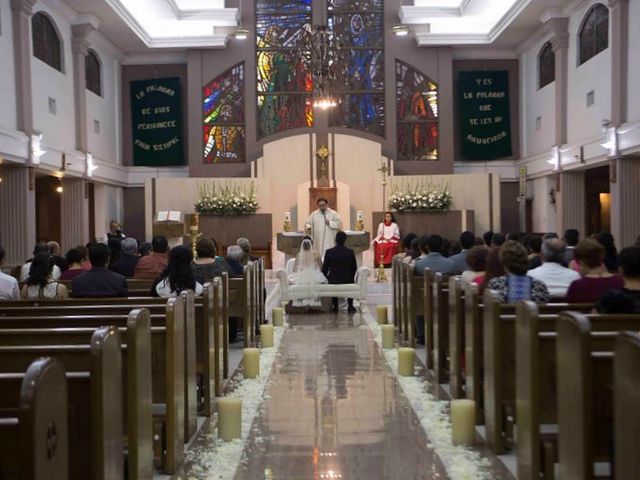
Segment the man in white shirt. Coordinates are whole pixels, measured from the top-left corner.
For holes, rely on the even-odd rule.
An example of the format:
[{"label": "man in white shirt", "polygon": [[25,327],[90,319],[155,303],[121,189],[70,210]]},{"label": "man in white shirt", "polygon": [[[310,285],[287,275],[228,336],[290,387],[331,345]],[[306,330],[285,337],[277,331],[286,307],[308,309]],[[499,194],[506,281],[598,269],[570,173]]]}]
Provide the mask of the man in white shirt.
[{"label": "man in white shirt", "polygon": [[[4,273],[0,272],[0,300],[16,300],[20,299],[20,295],[19,288],[17,280],[13,277]],[[5,254],[4,248],[0,244],[0,266],[2,265]]]},{"label": "man in white shirt", "polygon": [[[47,244],[42,243],[39,243],[34,247],[33,256],[34,259],[38,254],[45,254],[50,255],[50,250]],[[20,273],[20,281],[25,282],[28,278],[31,265],[31,260],[22,265]],[[53,265],[52,277],[54,280],[58,280],[61,274],[60,268],[56,265]]]},{"label": "man in white shirt", "polygon": [[313,212],[308,218],[305,223],[305,232],[311,236],[313,240],[313,247],[320,257],[324,259],[324,253],[330,248],[335,247],[335,239],[337,232],[341,230],[342,226],[342,222],[338,213],[328,207],[328,201],[324,198],[318,198],[317,203],[318,209]]},{"label": "man in white shirt", "polygon": [[544,240],[541,250],[541,255],[543,262],[541,266],[528,271],[527,275],[541,281],[546,285],[551,297],[556,298],[562,298],[566,296],[567,289],[572,282],[580,278],[580,274],[573,270],[562,265],[564,259],[565,249],[565,244],[557,238]]}]

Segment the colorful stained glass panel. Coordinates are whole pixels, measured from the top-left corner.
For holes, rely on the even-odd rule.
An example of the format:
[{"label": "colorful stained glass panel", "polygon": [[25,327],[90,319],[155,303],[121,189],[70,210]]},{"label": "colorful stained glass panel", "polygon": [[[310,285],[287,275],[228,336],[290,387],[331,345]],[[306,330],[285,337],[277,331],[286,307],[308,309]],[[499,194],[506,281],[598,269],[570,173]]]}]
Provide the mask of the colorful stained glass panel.
[{"label": "colorful stained glass panel", "polygon": [[399,123],[397,131],[398,153],[399,160],[438,160],[438,123]]},{"label": "colorful stained glass panel", "polygon": [[339,11],[343,10],[352,11],[368,11],[377,10],[379,11],[383,9],[383,0],[328,0],[328,7],[329,11]]},{"label": "colorful stained glass panel", "polygon": [[245,154],[245,128],[241,126],[213,125],[207,125],[203,126],[204,164],[222,163],[231,163],[244,162]]},{"label": "colorful stained glass panel", "polygon": [[339,105],[333,109],[330,115],[330,125],[336,127],[344,127],[356,129],[368,132],[380,136],[384,136],[384,94],[358,93],[350,93],[342,96]]},{"label": "colorful stained glass panel", "polygon": [[383,16],[377,13],[350,13],[348,14],[343,13],[339,14],[333,14],[329,19],[329,27],[339,41],[342,48],[347,47],[382,47],[384,38],[383,33]]},{"label": "colorful stained glass panel", "polygon": [[309,63],[309,53],[297,51],[280,51],[258,51],[257,60],[257,69],[258,77],[257,88],[259,93],[302,92],[312,92],[313,88],[313,84],[310,71],[308,67]]},{"label": "colorful stained glass panel", "polygon": [[290,129],[309,127],[313,126],[313,114],[312,101],[310,96],[293,94],[289,95],[284,94],[282,95],[258,95],[259,135],[261,138]]}]

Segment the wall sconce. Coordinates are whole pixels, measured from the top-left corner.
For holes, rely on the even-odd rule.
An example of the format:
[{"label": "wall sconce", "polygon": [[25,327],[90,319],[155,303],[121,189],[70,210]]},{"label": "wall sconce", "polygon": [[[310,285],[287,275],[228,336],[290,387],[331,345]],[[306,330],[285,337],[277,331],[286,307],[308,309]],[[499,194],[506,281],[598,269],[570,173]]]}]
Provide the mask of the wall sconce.
[{"label": "wall sconce", "polygon": [[39,164],[41,156],[47,152],[41,149],[41,145],[43,134],[41,133],[33,133],[30,137],[30,163],[35,164]]},{"label": "wall sconce", "polygon": [[86,176],[90,178],[93,176],[93,172],[98,169],[98,166],[94,164],[93,158],[91,153],[87,151],[85,160],[86,166],[85,164],[86,172]]},{"label": "wall sconce", "polygon": [[614,156],[618,155],[618,137],[617,128],[614,126],[610,126],[606,128],[605,135],[605,142],[601,143],[601,147],[608,150],[608,156]]},{"label": "wall sconce", "polygon": [[561,160],[560,147],[558,146],[553,146],[551,152],[551,158],[546,162],[551,165],[552,165],[552,169],[555,171],[559,170],[561,166]]},{"label": "wall sconce", "polygon": [[62,178],[63,177],[59,177],[58,180],[58,185],[56,188],[56,192],[60,194],[61,194],[63,193]]},{"label": "wall sconce", "polygon": [[555,205],[556,203],[556,190],[553,188],[552,187],[548,193],[549,193],[550,200],[549,198],[550,204]]},{"label": "wall sconce", "polygon": [[410,32],[410,30],[408,26],[404,25],[397,25],[392,28],[392,33],[397,36],[407,36]]}]

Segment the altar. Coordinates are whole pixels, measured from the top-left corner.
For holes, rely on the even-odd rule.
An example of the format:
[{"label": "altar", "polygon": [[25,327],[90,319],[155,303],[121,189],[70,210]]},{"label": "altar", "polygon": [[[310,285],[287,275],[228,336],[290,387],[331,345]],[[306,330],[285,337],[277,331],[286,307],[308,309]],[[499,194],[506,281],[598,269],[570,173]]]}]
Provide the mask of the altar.
[{"label": "altar", "polygon": [[[277,250],[285,254],[285,265],[287,260],[296,256],[300,250],[300,246],[305,235],[303,232],[278,232],[276,240],[277,246]],[[362,254],[370,248],[371,237],[369,232],[346,230],[347,239],[344,246],[352,249],[356,255],[359,267],[362,264]]]}]

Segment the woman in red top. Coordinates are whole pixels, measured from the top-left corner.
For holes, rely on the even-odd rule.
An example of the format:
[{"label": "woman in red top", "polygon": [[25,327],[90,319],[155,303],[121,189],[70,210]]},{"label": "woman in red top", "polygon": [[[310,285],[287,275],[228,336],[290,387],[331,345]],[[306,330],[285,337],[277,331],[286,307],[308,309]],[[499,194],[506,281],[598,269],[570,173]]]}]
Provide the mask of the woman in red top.
[{"label": "woman in red top", "polygon": [[383,221],[379,224],[376,238],[372,241],[375,256],[374,263],[376,266],[383,262],[385,268],[391,266],[393,256],[397,253],[400,239],[400,231],[398,225],[395,221],[393,214],[390,212],[385,212]]},{"label": "woman in red top", "polygon": [[620,275],[609,273],[603,262],[605,255],[605,249],[600,243],[590,238],[586,238],[579,242],[574,251],[574,259],[578,262],[582,276],[583,277],[571,283],[567,292],[566,300],[570,303],[594,303],[600,299],[609,289],[620,288],[623,286],[623,279]]}]

